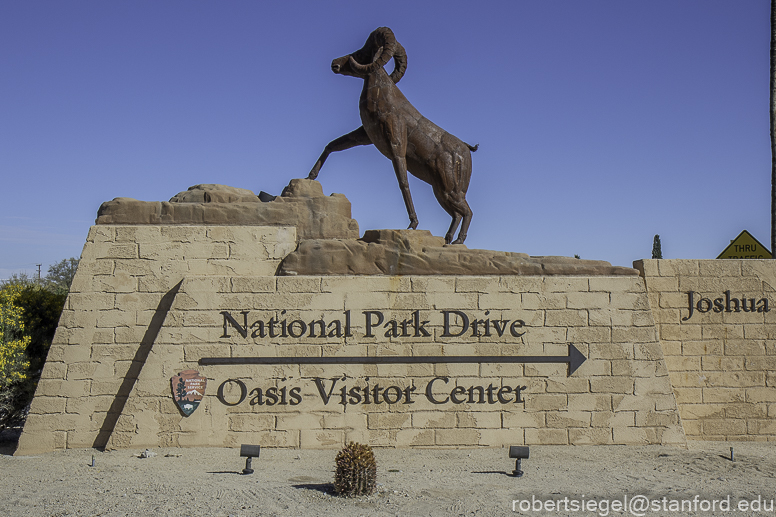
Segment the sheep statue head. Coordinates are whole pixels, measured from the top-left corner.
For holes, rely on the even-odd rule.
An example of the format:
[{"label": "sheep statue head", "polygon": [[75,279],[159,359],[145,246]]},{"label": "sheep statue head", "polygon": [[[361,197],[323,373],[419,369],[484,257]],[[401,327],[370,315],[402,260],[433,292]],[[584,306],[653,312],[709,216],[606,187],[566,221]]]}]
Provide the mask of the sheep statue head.
[{"label": "sheep statue head", "polygon": [[[362,48],[350,54],[333,60],[331,66],[333,73],[361,78],[365,82],[358,105],[363,126],[328,143],[308,176],[309,179],[316,179],[324,162],[331,153],[362,145],[373,145],[392,162],[410,220],[409,229],[417,229],[418,221],[409,188],[407,172],[431,185],[436,198],[445,211],[453,218],[445,239],[445,243],[462,244],[466,238],[472,212],[465,198],[472,171],[471,151],[477,151],[477,146],[470,146],[423,117],[405,97],[396,85],[404,74],[407,64],[406,52],[389,28],[381,27],[372,32]],[[392,57],[394,61],[394,71],[389,75],[383,67]],[[459,223],[461,227],[457,240],[452,240]]]},{"label": "sheep statue head", "polygon": [[390,78],[394,83],[398,83],[406,71],[407,59],[405,50],[396,40],[391,30],[386,27],[375,29],[362,48],[354,53],[332,60],[331,68],[334,73],[356,77],[363,78],[381,68],[393,57],[395,66]]}]

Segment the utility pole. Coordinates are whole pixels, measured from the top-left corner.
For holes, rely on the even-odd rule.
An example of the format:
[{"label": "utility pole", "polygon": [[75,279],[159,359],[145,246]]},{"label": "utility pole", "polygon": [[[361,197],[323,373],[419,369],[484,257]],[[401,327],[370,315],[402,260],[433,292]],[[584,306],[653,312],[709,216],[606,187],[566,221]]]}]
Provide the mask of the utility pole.
[{"label": "utility pole", "polygon": [[41,268],[42,264],[36,264],[37,268],[38,268],[37,277],[38,281],[40,281],[41,277]]},{"label": "utility pole", "polygon": [[776,0],[771,0],[771,30],[770,53],[770,129],[772,158],[771,213],[771,250],[772,256],[776,258]]}]

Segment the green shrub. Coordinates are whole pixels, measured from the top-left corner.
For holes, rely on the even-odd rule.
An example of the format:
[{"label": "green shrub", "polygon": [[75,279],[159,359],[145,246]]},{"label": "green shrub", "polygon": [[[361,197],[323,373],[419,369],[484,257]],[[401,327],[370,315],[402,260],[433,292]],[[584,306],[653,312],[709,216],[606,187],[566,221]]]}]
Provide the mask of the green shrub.
[{"label": "green shrub", "polygon": [[27,349],[31,341],[31,337],[25,330],[23,309],[17,304],[25,289],[24,286],[16,284],[4,285],[0,290],[0,330],[2,334],[0,345],[0,391],[15,383],[22,382],[29,378],[29,362],[27,354]]},{"label": "green shrub", "polygon": [[78,261],[74,259],[68,259],[52,266],[43,280],[33,280],[23,274],[14,276],[0,285],[0,429],[8,425],[17,425],[24,420],[25,410],[32,398],[58,323]]}]

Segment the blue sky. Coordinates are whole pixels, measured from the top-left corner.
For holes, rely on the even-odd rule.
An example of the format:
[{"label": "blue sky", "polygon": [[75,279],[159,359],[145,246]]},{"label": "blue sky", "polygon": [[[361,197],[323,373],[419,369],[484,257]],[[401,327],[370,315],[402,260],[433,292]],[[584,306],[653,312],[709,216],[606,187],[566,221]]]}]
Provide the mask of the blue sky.
[{"label": "blue sky", "polygon": [[[4,194],[0,206],[0,279],[20,271],[29,272],[80,253],[100,203],[118,197],[163,201],[197,183],[217,183],[278,194],[291,178],[305,177],[327,142],[359,126],[358,101],[362,80],[332,74],[330,60],[359,49],[374,27],[390,26],[408,53],[408,69],[399,86],[411,102],[428,118],[468,143],[478,144],[468,196],[474,215],[466,243],[469,247],[606,260],[621,266],[651,255],[653,235],[660,234],[665,258],[715,258],[743,228],[768,246],[770,213],[769,79],[769,0],[671,0],[633,1],[575,0],[332,2],[184,1],[37,1],[0,3],[0,166]],[[332,154],[318,177],[326,193],[339,192],[349,197],[361,229],[406,228],[408,219],[391,164],[372,145]],[[422,228],[443,236],[450,222],[424,182],[409,180]]]}]

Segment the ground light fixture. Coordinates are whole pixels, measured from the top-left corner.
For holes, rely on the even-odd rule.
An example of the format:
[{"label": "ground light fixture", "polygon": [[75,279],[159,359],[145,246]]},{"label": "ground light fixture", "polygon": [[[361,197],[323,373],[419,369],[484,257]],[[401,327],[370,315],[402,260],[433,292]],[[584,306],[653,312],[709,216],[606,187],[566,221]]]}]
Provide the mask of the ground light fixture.
[{"label": "ground light fixture", "polygon": [[516,459],[515,469],[512,474],[515,477],[520,477],[524,474],[521,468],[521,459],[525,459],[529,458],[529,446],[510,446],[509,451],[509,458]]},{"label": "ground light fixture", "polygon": [[252,468],[252,458],[258,458],[260,454],[260,445],[241,444],[240,451],[240,457],[246,457],[246,463],[245,467],[242,472],[243,475],[253,474],[254,470]]}]

